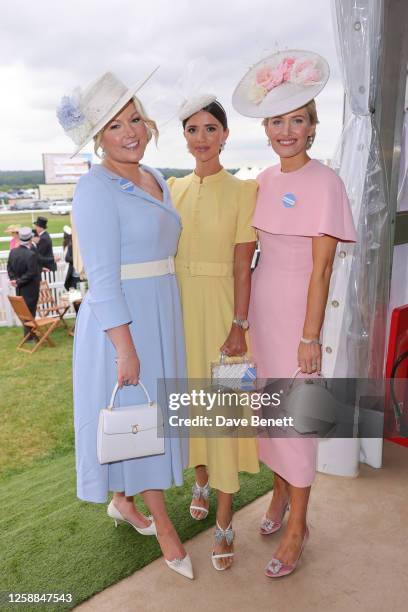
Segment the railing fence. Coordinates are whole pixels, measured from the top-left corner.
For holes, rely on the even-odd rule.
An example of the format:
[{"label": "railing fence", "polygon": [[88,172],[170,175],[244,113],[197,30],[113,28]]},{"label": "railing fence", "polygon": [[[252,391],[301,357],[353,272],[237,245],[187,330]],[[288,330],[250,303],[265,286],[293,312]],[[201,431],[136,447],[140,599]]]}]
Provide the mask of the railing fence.
[{"label": "railing fence", "polygon": [[[2,257],[2,252],[0,252],[0,327],[21,325],[19,320],[15,315],[7,298],[8,295],[15,295],[14,287],[10,284],[7,272],[7,258]],[[47,280],[50,288],[56,301],[59,302],[61,294],[66,293],[64,286],[68,265],[65,261],[59,260],[57,263],[57,268],[56,272],[42,272],[42,280]],[[62,247],[56,247],[53,249],[55,258],[62,257]],[[72,306],[66,314],[64,318],[70,318],[75,317],[75,311]]]}]

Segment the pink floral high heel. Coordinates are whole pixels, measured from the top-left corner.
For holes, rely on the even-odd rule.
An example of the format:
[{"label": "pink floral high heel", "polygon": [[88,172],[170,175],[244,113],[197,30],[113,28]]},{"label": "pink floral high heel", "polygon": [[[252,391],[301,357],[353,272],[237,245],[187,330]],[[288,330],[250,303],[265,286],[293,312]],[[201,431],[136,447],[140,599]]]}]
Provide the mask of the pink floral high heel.
[{"label": "pink floral high heel", "polygon": [[275,557],[269,562],[265,569],[265,573],[267,577],[273,578],[277,578],[289,575],[295,570],[298,564],[304,548],[308,539],[309,535],[309,531],[307,527],[306,528],[305,533],[298,557],[293,564],[285,564]]},{"label": "pink floral high heel", "polygon": [[263,535],[270,535],[276,532],[281,528],[283,519],[286,512],[289,508],[289,504],[287,502],[283,508],[282,514],[280,520],[274,521],[270,519],[265,515],[262,519],[260,526],[260,533]]}]

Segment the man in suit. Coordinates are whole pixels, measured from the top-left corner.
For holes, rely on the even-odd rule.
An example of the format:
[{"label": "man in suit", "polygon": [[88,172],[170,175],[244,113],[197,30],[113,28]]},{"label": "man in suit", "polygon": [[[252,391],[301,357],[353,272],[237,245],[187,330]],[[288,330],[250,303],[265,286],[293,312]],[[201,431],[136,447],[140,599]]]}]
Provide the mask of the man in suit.
[{"label": "man in suit", "polygon": [[[26,227],[22,227],[19,231],[19,246],[10,251],[7,266],[8,273],[11,283],[16,289],[16,294],[23,297],[31,313],[35,318],[37,304],[38,300],[41,276],[40,271],[37,251],[31,248],[33,234],[30,228]],[[30,327],[24,327],[24,336],[30,331]],[[35,337],[31,337],[27,341],[35,341]]]},{"label": "man in suit", "polygon": [[38,241],[36,241],[36,245],[38,256],[39,265],[42,270],[56,271],[57,266],[54,258],[52,240],[49,234],[46,230],[48,221],[47,217],[38,216],[34,224],[35,229],[38,237]]}]

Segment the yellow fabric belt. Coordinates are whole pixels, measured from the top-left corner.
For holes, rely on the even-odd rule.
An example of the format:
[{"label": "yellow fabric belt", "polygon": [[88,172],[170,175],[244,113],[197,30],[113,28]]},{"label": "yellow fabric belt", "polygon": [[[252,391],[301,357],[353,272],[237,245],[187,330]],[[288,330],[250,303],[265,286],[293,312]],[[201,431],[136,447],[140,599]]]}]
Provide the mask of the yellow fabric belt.
[{"label": "yellow fabric belt", "polygon": [[176,273],[181,275],[196,276],[223,277],[233,277],[233,263],[215,262],[217,263],[203,262],[188,262],[180,260],[176,257],[175,263],[176,269]]}]

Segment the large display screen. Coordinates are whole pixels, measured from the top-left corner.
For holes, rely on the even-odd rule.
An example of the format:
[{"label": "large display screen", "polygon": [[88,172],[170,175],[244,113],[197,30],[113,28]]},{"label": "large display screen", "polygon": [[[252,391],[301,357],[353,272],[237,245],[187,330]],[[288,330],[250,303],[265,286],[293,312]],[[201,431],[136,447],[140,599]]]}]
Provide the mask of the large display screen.
[{"label": "large display screen", "polygon": [[58,184],[77,183],[80,177],[89,171],[92,161],[92,154],[88,153],[81,153],[72,158],[67,154],[55,154],[43,153],[43,166],[46,184]]}]

